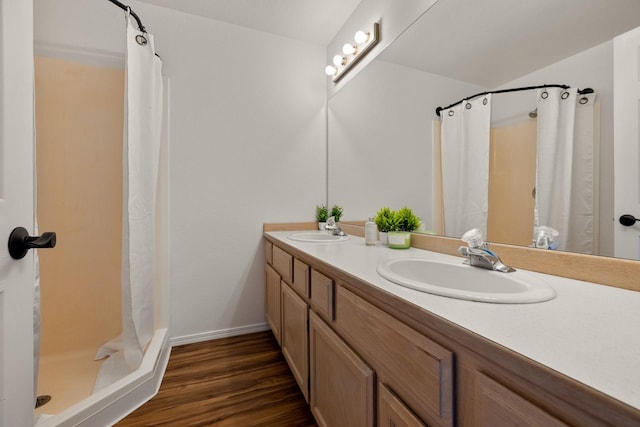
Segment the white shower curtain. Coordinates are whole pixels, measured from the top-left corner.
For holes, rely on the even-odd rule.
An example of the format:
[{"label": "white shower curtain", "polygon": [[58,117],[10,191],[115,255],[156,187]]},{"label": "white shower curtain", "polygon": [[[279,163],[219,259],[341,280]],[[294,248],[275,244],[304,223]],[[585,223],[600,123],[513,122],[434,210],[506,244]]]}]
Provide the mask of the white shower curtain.
[{"label": "white shower curtain", "polygon": [[555,228],[560,234],[558,240],[558,249],[586,253],[593,253],[594,213],[594,163],[594,108],[595,94],[579,95],[576,89],[544,88],[538,94],[536,196],[535,204],[536,208],[535,225],[546,225]]},{"label": "white shower curtain", "polygon": [[127,19],[127,47],[124,154],[123,235],[122,258],[123,336],[125,360],[132,369],[140,365],[145,347],[152,338],[154,331],[154,240],[156,196],[162,120],[162,92],[161,59],[155,55],[153,35],[135,30],[133,19]]},{"label": "white shower curtain", "polygon": [[489,153],[491,114],[491,94],[469,101],[464,101],[460,104],[442,112],[441,140],[442,192],[444,224],[445,235],[459,237],[466,231],[473,228],[479,228],[486,234],[488,202]]},{"label": "white shower curtain", "polygon": [[156,197],[162,118],[162,105],[163,93],[160,58],[155,55],[153,36],[135,29],[135,21],[127,16],[127,46],[125,88],[125,111],[123,161],[123,224],[122,247],[122,274],[121,278],[123,327],[122,335],[99,349],[97,358],[112,355],[103,365],[93,391],[98,390],[139,367],[146,347],[154,333],[154,241]]}]

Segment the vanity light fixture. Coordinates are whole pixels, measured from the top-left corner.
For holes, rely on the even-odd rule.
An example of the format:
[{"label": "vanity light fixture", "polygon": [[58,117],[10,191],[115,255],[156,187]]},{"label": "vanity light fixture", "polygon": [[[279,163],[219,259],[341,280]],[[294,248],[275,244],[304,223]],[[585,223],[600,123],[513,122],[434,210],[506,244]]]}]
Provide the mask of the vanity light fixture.
[{"label": "vanity light fixture", "polygon": [[366,32],[361,30],[355,33],[354,39],[356,44],[346,43],[342,48],[343,55],[336,55],[333,59],[333,65],[328,65],[325,69],[325,73],[329,76],[331,76],[334,83],[339,81],[346,72],[364,57],[369,50],[379,42],[379,31],[380,24],[374,21],[372,31]]}]

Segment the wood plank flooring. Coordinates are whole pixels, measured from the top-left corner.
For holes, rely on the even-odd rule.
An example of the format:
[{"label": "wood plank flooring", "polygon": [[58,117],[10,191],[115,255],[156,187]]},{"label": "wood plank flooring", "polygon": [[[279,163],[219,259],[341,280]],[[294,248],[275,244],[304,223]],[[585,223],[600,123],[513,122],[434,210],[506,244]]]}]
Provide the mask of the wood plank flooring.
[{"label": "wood plank flooring", "polygon": [[116,425],[120,427],[184,426],[317,426],[305,401],[271,332],[267,331],[245,335],[174,347],[168,365],[159,393],[151,400]]}]

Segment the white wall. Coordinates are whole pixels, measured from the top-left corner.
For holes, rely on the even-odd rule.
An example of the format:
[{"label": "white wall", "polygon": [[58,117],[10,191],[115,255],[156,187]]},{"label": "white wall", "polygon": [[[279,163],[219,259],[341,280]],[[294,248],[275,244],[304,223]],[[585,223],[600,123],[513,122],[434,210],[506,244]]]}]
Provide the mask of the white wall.
[{"label": "white wall", "polygon": [[[171,81],[170,106],[170,208],[171,332],[174,342],[189,342],[264,327],[262,222],[312,220],[315,205],[326,200],[326,77],[323,73],[326,48],[134,1],[129,1],[132,7],[155,38],[156,50],[163,59],[165,73]],[[104,0],[39,0],[35,5],[36,44],[49,46],[55,53],[88,51],[90,57],[119,58],[124,48],[124,23],[122,11]]]},{"label": "white wall", "polygon": [[[600,230],[600,242],[599,255],[613,256],[613,229],[614,225],[613,198],[613,169],[614,165],[613,156],[613,42],[609,41],[519,78],[500,87],[505,88],[545,84],[566,84],[580,89],[589,87],[595,90],[600,107],[600,218],[599,224]],[[513,110],[519,110],[512,95],[505,95],[510,99],[509,103],[499,101],[504,95],[494,97],[494,107],[499,108],[500,105],[507,105]],[[529,109],[535,108],[535,91],[531,91]]]},{"label": "white wall", "polygon": [[453,99],[485,90],[478,86],[379,60],[371,63],[329,100],[329,178],[328,195],[330,203],[342,205],[345,211],[344,219],[361,220],[374,216],[378,209],[385,205],[395,210],[408,205],[431,227],[432,211],[432,120],[435,116],[435,108]]}]

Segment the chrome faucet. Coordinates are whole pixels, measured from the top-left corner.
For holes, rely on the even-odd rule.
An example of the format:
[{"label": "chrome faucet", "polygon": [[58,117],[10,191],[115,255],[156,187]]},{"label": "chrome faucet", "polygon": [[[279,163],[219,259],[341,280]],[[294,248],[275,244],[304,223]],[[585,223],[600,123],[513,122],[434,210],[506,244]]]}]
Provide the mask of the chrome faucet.
[{"label": "chrome faucet", "polygon": [[336,224],[335,219],[333,216],[328,218],[326,222],[325,229],[328,230],[332,231],[332,234],[338,236],[346,236],[346,233]]},{"label": "chrome faucet", "polygon": [[467,258],[466,263],[472,266],[483,268],[506,273],[515,271],[515,269],[504,264],[498,256],[498,255],[488,249],[488,243],[482,240],[482,232],[478,229],[471,229],[462,236],[462,240],[466,242],[469,246],[462,246],[458,248],[458,252],[463,256]]}]

